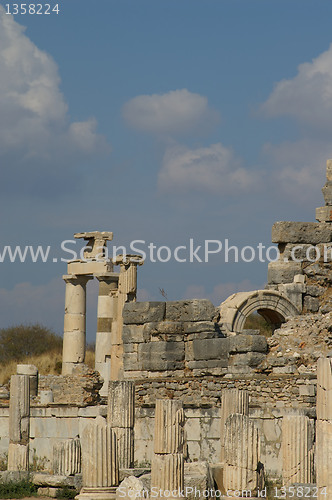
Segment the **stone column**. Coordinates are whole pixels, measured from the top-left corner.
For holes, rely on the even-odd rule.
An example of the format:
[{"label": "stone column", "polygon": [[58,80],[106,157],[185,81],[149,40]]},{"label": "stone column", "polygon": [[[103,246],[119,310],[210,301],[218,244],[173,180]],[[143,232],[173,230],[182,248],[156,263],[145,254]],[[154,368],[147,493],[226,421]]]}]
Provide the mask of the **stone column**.
[{"label": "stone column", "polygon": [[8,461],[8,471],[29,470],[29,441],[30,419],[30,400],[29,377],[26,375],[14,375],[11,377],[10,388],[9,421],[9,438]]},{"label": "stone column", "polygon": [[64,328],[63,348],[62,371],[62,375],[68,375],[72,373],[74,366],[80,363],[84,363],[85,358],[86,340],[86,284],[93,277],[88,275],[66,275],[62,277],[66,283],[65,305]]},{"label": "stone column", "polygon": [[81,438],[82,456],[82,488],[79,495],[75,498],[90,500],[94,499],[107,500],[111,500],[115,499],[116,488],[119,483],[118,467],[116,437],[114,432],[103,417],[99,416],[87,424],[83,430]]},{"label": "stone column", "polygon": [[[170,498],[180,498],[180,493],[183,489],[184,485],[184,460],[183,456],[184,440],[184,417],[182,401],[176,400],[156,400],[154,442],[154,454],[151,467],[151,486],[159,490],[177,493]],[[164,497],[163,493],[161,493],[160,497]]]},{"label": "stone column", "polygon": [[31,396],[37,396],[38,394],[38,370],[36,366],[28,364],[18,364],[17,367],[17,374],[20,375],[26,375],[29,377],[30,395]]},{"label": "stone column", "polygon": [[104,273],[96,276],[99,281],[99,290],[97,316],[97,328],[95,354],[95,369],[100,373],[104,380],[104,384],[100,391],[101,396],[108,395],[108,385],[111,375],[112,336],[116,335],[117,327],[117,317],[118,287],[119,275],[115,273]]},{"label": "stone column", "polygon": [[68,476],[76,474],[81,472],[81,447],[79,438],[75,438],[73,439],[69,439],[55,443],[53,447],[53,474],[58,475],[63,475]]},{"label": "stone column", "polygon": [[236,414],[249,415],[249,394],[247,391],[241,390],[235,388],[233,389],[223,389],[221,393],[221,406],[220,413],[221,425],[220,429],[221,443],[221,462],[223,463],[225,459],[225,425],[228,417],[232,414]]},{"label": "stone column", "polygon": [[332,495],[332,359],[328,358],[319,358],[317,365],[317,413],[316,436],[316,461],[317,483],[320,493],[325,487],[327,490],[327,498]]},{"label": "stone column", "polygon": [[123,343],[122,336],[123,322],[122,313],[124,305],[127,302],[136,301],[137,285],[137,266],[143,264],[142,257],[138,255],[131,255],[118,255],[114,261],[114,265],[120,265],[119,283],[118,288],[117,319],[117,328],[115,333],[112,337],[112,341],[113,345],[112,349],[111,366],[111,380],[119,380],[123,378]]},{"label": "stone column", "polygon": [[282,452],[283,474],[283,482],[285,486],[295,483],[313,483],[313,454],[312,450],[313,440],[312,431],[310,425],[310,421],[308,417],[303,415],[291,415],[283,417],[282,426]]},{"label": "stone column", "polygon": [[239,414],[232,414],[226,419],[225,440],[225,455],[224,478],[224,484],[225,490],[235,491],[250,490],[251,492],[250,496],[256,496],[258,487],[259,438],[257,429],[253,422],[248,416]]},{"label": "stone column", "polygon": [[108,410],[107,417],[108,423],[115,433],[117,438],[117,444],[119,468],[124,469],[132,468],[134,465],[134,425],[135,403],[135,386],[133,382],[129,381],[112,381],[109,383],[108,404]]}]

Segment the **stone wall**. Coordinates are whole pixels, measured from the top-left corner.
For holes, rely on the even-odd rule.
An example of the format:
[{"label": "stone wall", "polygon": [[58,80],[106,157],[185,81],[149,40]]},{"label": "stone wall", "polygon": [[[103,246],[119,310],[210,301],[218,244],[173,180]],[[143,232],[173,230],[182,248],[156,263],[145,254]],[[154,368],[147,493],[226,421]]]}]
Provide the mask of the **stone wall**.
[{"label": "stone wall", "polygon": [[266,358],[267,346],[266,338],[260,335],[242,334],[227,338],[221,333],[218,323],[218,312],[211,302],[207,300],[189,300],[172,302],[138,302],[125,304],[123,312],[123,322],[124,372],[127,379],[143,379],[163,377],[180,378],[201,377],[209,375],[220,376],[231,372],[236,373],[252,373],[257,366]]}]

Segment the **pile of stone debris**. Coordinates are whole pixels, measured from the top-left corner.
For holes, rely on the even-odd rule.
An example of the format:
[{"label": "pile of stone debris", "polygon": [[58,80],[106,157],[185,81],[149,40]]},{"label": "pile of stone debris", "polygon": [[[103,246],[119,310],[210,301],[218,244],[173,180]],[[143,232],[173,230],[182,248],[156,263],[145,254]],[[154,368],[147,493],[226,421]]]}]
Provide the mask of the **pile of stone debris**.
[{"label": "pile of stone debris", "polygon": [[269,352],[266,358],[260,366],[258,371],[278,373],[305,373],[309,372],[314,373],[316,370],[317,359],[323,356],[332,357],[332,312],[325,314],[320,313],[316,314],[306,314],[295,317],[285,323],[268,338]]}]

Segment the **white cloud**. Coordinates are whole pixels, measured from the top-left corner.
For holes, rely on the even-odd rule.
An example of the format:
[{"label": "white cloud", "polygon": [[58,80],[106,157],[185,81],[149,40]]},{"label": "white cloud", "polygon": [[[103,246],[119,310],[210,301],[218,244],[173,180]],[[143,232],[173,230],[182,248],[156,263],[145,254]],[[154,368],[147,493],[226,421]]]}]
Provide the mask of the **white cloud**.
[{"label": "white cloud", "polygon": [[192,191],[192,190],[223,194],[241,192],[257,188],[259,181],[259,177],[257,172],[250,172],[241,166],[241,162],[234,154],[231,149],[225,147],[220,143],[209,146],[196,149],[190,149],[183,146],[175,146],[167,148],[164,158],[158,181],[160,190],[165,191]]},{"label": "white cloud", "polygon": [[262,106],[262,110],[270,116],[292,116],[304,124],[321,128],[332,125],[332,44],[328,50],[324,52],[310,62],[303,63],[298,66],[298,73],[293,79],[284,79],[277,83],[271,94],[267,100]]},{"label": "white cloud", "polygon": [[186,89],[178,89],[164,94],[142,95],[136,97],[127,102],[123,107],[123,115],[126,122],[132,127],[141,131],[156,134],[171,136],[184,133],[198,129],[202,130],[213,125],[217,122],[219,116],[217,112],[209,108],[207,98],[196,93],[192,93]]},{"label": "white cloud", "polygon": [[[92,118],[86,121],[70,123],[67,104],[60,90],[60,80],[57,66],[51,56],[37,47],[24,33],[24,28],[14,21],[13,17],[5,14],[5,10],[0,5],[0,163],[5,166],[5,180],[21,178],[22,182],[16,188],[35,193],[34,181],[40,175],[45,177],[44,190],[47,179],[50,175],[50,190],[55,177],[71,171],[88,154],[95,154],[104,149],[105,145],[104,139],[96,133],[96,122]],[[7,186],[2,183],[2,190],[8,192],[12,186],[9,181]]]}]

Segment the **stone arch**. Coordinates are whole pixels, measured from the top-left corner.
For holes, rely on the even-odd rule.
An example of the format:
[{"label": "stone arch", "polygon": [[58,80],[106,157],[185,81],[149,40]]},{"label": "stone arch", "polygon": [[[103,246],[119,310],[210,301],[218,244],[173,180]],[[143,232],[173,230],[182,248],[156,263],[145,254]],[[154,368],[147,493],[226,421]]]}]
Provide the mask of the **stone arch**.
[{"label": "stone arch", "polygon": [[219,307],[220,315],[220,322],[221,330],[225,332],[230,332],[241,333],[243,329],[246,320],[252,313],[256,311],[275,327],[278,327],[281,323],[286,321],[290,318],[299,315],[300,312],[294,304],[284,295],[279,292],[271,290],[255,290],[257,291],[235,293],[222,302]]}]

